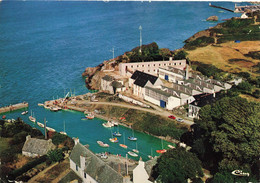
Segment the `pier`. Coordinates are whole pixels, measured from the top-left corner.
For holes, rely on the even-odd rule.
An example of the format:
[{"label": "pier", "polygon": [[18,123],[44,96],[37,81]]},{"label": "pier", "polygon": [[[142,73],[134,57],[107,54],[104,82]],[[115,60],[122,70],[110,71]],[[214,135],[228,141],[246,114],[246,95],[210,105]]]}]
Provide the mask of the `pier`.
[{"label": "pier", "polygon": [[220,6],[212,5],[210,2],[209,5],[211,7],[222,9],[230,12],[234,12],[234,11],[227,8],[225,8]]},{"label": "pier", "polygon": [[28,108],[28,103],[26,102],[22,102],[24,103],[20,103],[8,106],[2,107],[0,109],[0,114],[3,113],[9,112],[24,108]]}]

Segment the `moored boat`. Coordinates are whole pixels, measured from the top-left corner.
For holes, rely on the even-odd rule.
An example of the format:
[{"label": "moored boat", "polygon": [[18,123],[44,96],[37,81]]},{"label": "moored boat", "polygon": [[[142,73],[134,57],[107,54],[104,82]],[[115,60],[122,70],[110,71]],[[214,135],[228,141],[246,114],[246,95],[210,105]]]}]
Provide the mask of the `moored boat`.
[{"label": "moored boat", "polygon": [[4,115],[3,114],[2,119],[6,119],[6,115]]},{"label": "moored boat", "polygon": [[116,136],[119,137],[123,135],[118,132],[114,132],[113,135],[114,136]]},{"label": "moored boat", "polygon": [[51,107],[50,110],[54,112],[57,112],[59,109],[55,107]]},{"label": "moored boat", "polygon": [[174,149],[175,147],[171,145],[168,145],[169,148]]},{"label": "moored boat", "polygon": [[118,122],[113,121],[111,122],[114,126],[118,126]]},{"label": "moored boat", "polygon": [[135,153],[131,151],[128,151],[128,153],[129,155],[134,157],[138,157],[139,156]]},{"label": "moored boat", "polygon": [[34,115],[33,114],[31,110],[31,116],[29,116],[29,120],[35,123],[36,122],[36,118],[32,116]]},{"label": "moored boat", "polygon": [[44,128],[44,124],[43,124],[39,122],[37,122],[37,125],[43,128]]},{"label": "moored boat", "polygon": [[156,150],[157,153],[161,154],[167,152],[167,150],[165,149],[161,149],[163,150]]},{"label": "moored boat", "polygon": [[46,127],[47,130],[53,132],[57,131],[56,130],[50,127]]},{"label": "moored boat", "polygon": [[150,159],[152,159],[154,158],[150,155],[148,155],[149,160]]},{"label": "moored boat", "polygon": [[24,115],[28,113],[28,112],[29,111],[25,111],[20,114]]},{"label": "moored boat", "polygon": [[116,138],[109,138],[110,142],[117,143],[118,141],[119,140],[115,137]]},{"label": "moored boat", "polygon": [[61,131],[60,134],[67,135],[67,133],[63,131]]},{"label": "moored boat", "polygon": [[124,148],[127,149],[128,146],[124,144],[120,144],[118,145]]},{"label": "moored boat", "polygon": [[95,116],[93,114],[89,114],[85,116],[87,117],[85,118],[90,119],[94,119]]},{"label": "moored boat", "polygon": [[97,141],[98,144],[102,147],[109,147],[109,145],[101,141]]},{"label": "moored boat", "polygon": [[106,121],[108,122],[102,124],[104,127],[109,128],[113,127],[114,126],[110,121]]},{"label": "moored boat", "polygon": [[138,139],[136,137],[130,136],[127,138],[132,141],[136,141]]},{"label": "moored boat", "polygon": [[38,106],[44,106],[44,104],[40,103],[38,103]]},{"label": "moored boat", "polygon": [[131,150],[136,153],[139,153],[139,150],[135,149]]}]

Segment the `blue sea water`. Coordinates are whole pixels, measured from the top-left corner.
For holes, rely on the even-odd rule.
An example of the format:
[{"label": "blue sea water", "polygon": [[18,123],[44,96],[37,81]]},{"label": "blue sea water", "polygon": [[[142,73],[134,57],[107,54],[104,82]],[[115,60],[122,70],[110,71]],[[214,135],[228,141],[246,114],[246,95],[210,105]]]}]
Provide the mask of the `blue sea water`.
[{"label": "blue sea water", "polygon": [[[222,12],[218,9],[209,7],[207,2],[111,2],[107,3],[101,2],[65,1],[1,1],[0,6],[0,107],[28,100],[30,106],[28,110],[33,111],[38,121],[42,122],[45,116],[49,125],[59,131],[63,130],[63,121],[65,121],[67,134],[72,137],[79,137],[83,144],[88,143],[93,151],[97,152],[104,151],[96,144],[96,140],[103,140],[107,143],[112,131],[102,128],[102,120],[96,119],[92,121],[80,121],[82,114],[78,112],[68,112],[62,111],[55,114],[36,105],[41,102],[62,96],[70,90],[75,91],[76,95],[88,92],[81,74],[85,68],[95,66],[107,59],[112,58],[111,48],[115,47],[115,57],[139,45],[139,26],[142,26],[143,45],[156,41],[160,48],[177,49],[183,47],[183,41],[199,31],[218,24],[205,21],[209,16],[217,15],[220,20],[240,15],[228,12]],[[161,140],[138,132],[134,132],[138,139],[138,148],[141,152],[144,160],[151,151],[151,147],[154,154],[156,149],[161,149]],[[116,154],[124,154],[127,152],[114,143],[108,150]],[[214,4],[234,9],[234,2],[215,2]],[[133,133],[130,129],[120,127],[120,131],[127,137]],[[21,111],[6,114],[8,118],[16,118],[20,116]],[[136,143],[125,140],[128,146],[135,148]],[[22,116],[24,120],[33,126],[26,117]]]}]

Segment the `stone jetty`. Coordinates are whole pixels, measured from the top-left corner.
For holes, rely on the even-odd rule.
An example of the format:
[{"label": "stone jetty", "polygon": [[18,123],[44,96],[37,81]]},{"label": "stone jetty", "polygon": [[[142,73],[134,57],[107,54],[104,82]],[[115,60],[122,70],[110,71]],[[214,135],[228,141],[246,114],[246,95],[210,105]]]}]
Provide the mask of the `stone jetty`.
[{"label": "stone jetty", "polygon": [[16,104],[3,107],[0,108],[0,115],[2,113],[14,111],[19,109],[26,108],[28,107],[28,103],[26,102],[22,102],[24,103],[20,103]]}]

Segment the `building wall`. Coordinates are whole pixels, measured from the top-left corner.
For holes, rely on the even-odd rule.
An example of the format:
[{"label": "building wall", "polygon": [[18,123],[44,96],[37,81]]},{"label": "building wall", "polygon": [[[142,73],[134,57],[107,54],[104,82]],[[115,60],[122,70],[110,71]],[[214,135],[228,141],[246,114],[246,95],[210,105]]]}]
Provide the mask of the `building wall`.
[{"label": "building wall", "polygon": [[159,68],[159,78],[164,79],[165,79],[165,75],[169,76],[168,77],[168,81],[171,82],[175,83],[180,80],[184,80],[185,79],[184,76],[183,76],[179,74],[174,73],[163,69],[161,68]]},{"label": "building wall", "polygon": [[153,75],[157,75],[159,70],[159,67],[166,67],[171,66],[180,69],[184,69],[182,68],[186,67],[186,60],[170,60],[168,61],[163,61],[145,62],[125,63],[120,63],[119,66],[119,71],[121,76],[125,76],[127,75],[126,68],[129,70],[131,70],[133,72],[137,70],[148,73]]},{"label": "building wall", "polygon": [[78,166],[76,169],[76,165],[70,158],[70,168],[82,179],[84,183],[98,183],[97,181],[87,174],[86,175],[86,179],[84,176],[84,169],[82,169]]},{"label": "building wall", "polygon": [[35,158],[33,157],[38,157],[40,155],[28,152],[22,151],[22,154],[25,156]]},{"label": "building wall", "polygon": [[199,118],[199,113],[200,107],[195,106],[190,104],[188,110],[188,117],[195,118]]},{"label": "building wall", "polygon": [[110,84],[112,83],[112,81],[108,81],[103,79],[101,79],[101,90],[106,91],[111,94],[115,93],[113,92],[113,88]]},{"label": "building wall", "polygon": [[139,163],[137,167],[133,170],[133,183],[152,183],[152,182],[148,180],[149,176],[144,167],[145,165],[143,161],[139,161]]}]

